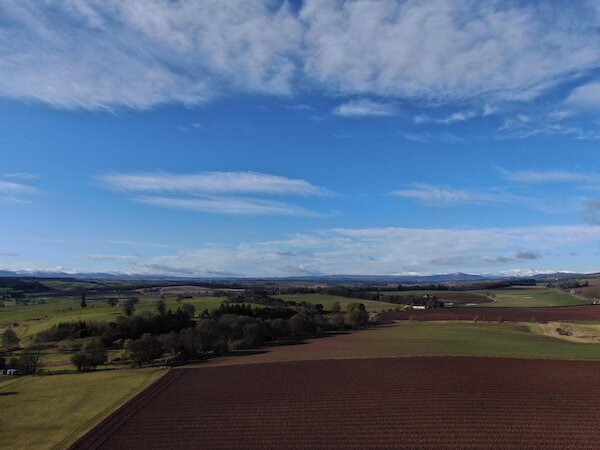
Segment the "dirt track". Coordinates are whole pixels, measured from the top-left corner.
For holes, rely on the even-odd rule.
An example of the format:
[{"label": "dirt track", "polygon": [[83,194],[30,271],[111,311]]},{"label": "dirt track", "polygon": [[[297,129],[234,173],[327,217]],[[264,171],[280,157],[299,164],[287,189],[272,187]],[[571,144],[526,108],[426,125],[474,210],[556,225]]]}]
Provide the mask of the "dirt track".
[{"label": "dirt track", "polygon": [[600,417],[600,363],[587,362],[451,357],[310,361],[174,370],[114,414],[74,445],[74,449],[208,448],[212,449],[319,448],[343,449],[362,448],[570,448],[575,449],[600,448],[600,434],[597,427]]}]

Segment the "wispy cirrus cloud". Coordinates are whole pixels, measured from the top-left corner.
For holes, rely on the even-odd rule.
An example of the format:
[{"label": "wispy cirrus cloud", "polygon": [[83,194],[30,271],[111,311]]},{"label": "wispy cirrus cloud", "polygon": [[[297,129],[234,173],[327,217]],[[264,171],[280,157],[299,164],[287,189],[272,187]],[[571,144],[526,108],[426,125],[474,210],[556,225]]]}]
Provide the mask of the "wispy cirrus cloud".
[{"label": "wispy cirrus cloud", "polygon": [[397,113],[396,107],[392,104],[374,101],[367,99],[360,99],[347,102],[338,106],[333,110],[333,114],[338,116],[351,118],[354,117],[381,117],[392,116]]},{"label": "wispy cirrus cloud", "polygon": [[585,182],[600,183],[600,174],[594,173],[588,173],[560,170],[510,170],[499,168],[500,173],[509,180],[525,183],[538,183],[561,182]]},{"label": "wispy cirrus cloud", "polygon": [[91,254],[87,256],[87,259],[94,261],[131,261],[139,259],[141,257],[138,255],[118,255],[96,254]]},{"label": "wispy cirrus cloud", "polygon": [[254,172],[206,172],[194,174],[176,174],[164,172],[148,173],[112,174],[97,176],[99,180],[108,187],[126,192],[161,193],[182,193],[194,195],[247,194],[293,195],[308,196],[317,196],[332,195],[332,192],[324,188],[315,186],[305,180]]},{"label": "wispy cirrus cloud", "polygon": [[236,215],[278,215],[301,216],[319,216],[319,214],[296,205],[283,202],[251,198],[243,197],[213,197],[191,198],[177,198],[154,196],[142,196],[133,198],[135,201],[150,205],[171,208],[201,212]]},{"label": "wispy cirrus cloud", "polygon": [[[524,139],[539,136],[561,136],[577,140],[589,140],[593,141],[600,140],[600,132],[593,126],[560,122],[571,114],[567,112],[558,112],[554,111],[543,117],[532,120],[527,116],[521,114],[514,118],[509,118],[505,119],[502,125],[498,130],[500,133],[499,137],[515,139]],[[529,120],[523,120],[526,116]]]},{"label": "wispy cirrus cloud", "polygon": [[257,198],[256,195],[280,196],[321,197],[334,195],[331,191],[314,185],[305,180],[253,172],[206,172],[194,174],[176,174],[160,172],[156,173],[112,174],[97,177],[106,187],[132,195],[133,200],[150,205],[194,211],[213,213],[243,215],[266,214],[308,216],[318,216],[318,214],[300,206],[274,200]]},{"label": "wispy cirrus cloud", "polygon": [[[299,5],[288,2],[229,0],[226,5],[219,0],[193,1],[148,0],[142,8],[137,0],[108,0],[46,1],[0,2],[0,87],[0,96],[17,99],[41,101],[54,107],[96,109],[122,107],[146,109],[165,103],[191,105],[204,103],[226,93],[247,92],[282,96],[294,93],[298,84],[330,95],[367,96],[418,100],[427,103],[474,100],[480,103],[533,98],[564,81],[574,79],[600,66],[598,19],[591,2],[575,2],[563,7],[561,15],[537,3],[454,2],[447,0],[427,2],[307,0]],[[580,94],[573,92],[574,102]]]},{"label": "wispy cirrus cloud", "polygon": [[443,206],[451,206],[462,203],[483,202],[497,202],[504,203],[513,201],[523,198],[511,194],[501,193],[491,193],[479,192],[468,190],[455,189],[445,186],[440,186],[428,184],[414,184],[410,188],[394,191],[390,194],[397,197],[412,199],[429,204]]},{"label": "wispy cirrus cloud", "polygon": [[0,176],[0,202],[15,203],[31,203],[32,196],[39,194],[40,190],[35,186],[21,182],[16,182],[11,179],[21,178],[23,177],[11,176],[15,174],[5,174]]},{"label": "wispy cirrus cloud", "polygon": [[425,115],[418,115],[414,117],[414,123],[418,124],[425,123],[434,123],[444,125],[450,125],[456,123],[463,122],[471,119],[477,117],[477,113],[473,111],[459,111],[450,114],[444,117],[435,118]]}]

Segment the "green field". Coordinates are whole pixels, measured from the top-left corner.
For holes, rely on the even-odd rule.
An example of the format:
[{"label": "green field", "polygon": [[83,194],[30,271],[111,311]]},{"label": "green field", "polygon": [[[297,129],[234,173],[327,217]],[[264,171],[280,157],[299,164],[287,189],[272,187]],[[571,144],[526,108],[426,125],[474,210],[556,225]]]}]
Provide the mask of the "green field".
[{"label": "green field", "polygon": [[369,300],[329,295],[313,294],[292,294],[290,295],[277,295],[273,297],[288,301],[305,302],[312,304],[322,304],[325,309],[330,309],[335,302],[339,302],[342,310],[347,310],[349,303],[363,303],[365,306],[368,312],[379,312],[392,309],[402,308],[402,305],[395,304],[382,301]]},{"label": "green field", "polygon": [[[456,292],[458,291],[436,290],[403,290],[399,291],[370,291],[369,294],[376,294],[378,293],[382,296],[419,296],[428,295],[443,296],[443,294],[450,292]],[[464,292],[469,292],[468,290]]]},{"label": "green field", "polygon": [[481,306],[490,307],[548,307],[571,306],[589,304],[589,301],[580,299],[556,289],[541,287],[521,288],[507,288],[484,291],[472,291],[476,293],[483,295],[489,294],[496,301],[489,303],[482,303]]},{"label": "green field", "polygon": [[313,339],[308,339],[304,344],[288,346],[266,346],[263,352],[241,352],[235,357],[221,358],[195,365],[199,367],[209,365],[227,365],[305,360],[317,360],[367,358],[380,358],[426,356],[456,356],[501,357],[586,360],[600,360],[600,345],[569,342],[565,340],[530,332],[526,324],[503,324],[411,322],[406,321],[378,327]]},{"label": "green field", "polygon": [[496,301],[488,303],[481,303],[480,306],[491,307],[541,307],[564,306],[571,306],[589,304],[590,302],[568,294],[558,289],[549,288],[538,286],[530,287],[517,287],[483,290],[448,291],[440,290],[385,291],[379,292],[383,296],[403,295],[407,296],[412,295],[434,295],[443,299],[444,294],[464,292],[466,294],[490,296]]},{"label": "green field", "polygon": [[163,375],[166,371],[145,369],[147,370],[117,370],[65,375],[33,376],[18,378],[0,379],[0,409],[2,416],[0,427],[0,446],[4,449],[65,448],[80,435],[98,423],[112,411]]},{"label": "green field", "polygon": [[526,357],[560,359],[600,359],[600,345],[571,343],[563,340],[531,333],[525,325],[502,324],[442,323],[420,322],[404,322],[367,333],[360,337],[361,343],[365,348],[378,348],[386,356],[435,355],[498,356],[511,357]]}]

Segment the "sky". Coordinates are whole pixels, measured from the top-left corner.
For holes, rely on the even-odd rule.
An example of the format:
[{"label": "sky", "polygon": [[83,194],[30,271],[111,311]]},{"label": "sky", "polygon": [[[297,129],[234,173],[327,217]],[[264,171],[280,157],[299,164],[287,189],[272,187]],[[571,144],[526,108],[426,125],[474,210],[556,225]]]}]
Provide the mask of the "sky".
[{"label": "sky", "polygon": [[104,272],[177,276],[300,276],[330,274],[423,274],[460,272],[517,275],[559,271],[600,272],[600,5],[596,2],[397,1],[169,0],[0,0],[0,270]]}]

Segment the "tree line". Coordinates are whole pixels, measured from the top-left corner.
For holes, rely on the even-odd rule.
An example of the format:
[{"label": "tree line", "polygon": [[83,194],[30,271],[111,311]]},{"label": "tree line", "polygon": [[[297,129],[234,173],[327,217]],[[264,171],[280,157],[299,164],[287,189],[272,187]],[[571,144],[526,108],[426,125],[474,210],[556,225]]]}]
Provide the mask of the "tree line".
[{"label": "tree line", "polygon": [[[139,367],[156,360],[162,364],[175,365],[236,350],[255,348],[269,342],[306,338],[330,331],[361,328],[368,325],[369,315],[362,303],[352,303],[343,312],[338,302],[328,311],[321,305],[298,304],[270,298],[263,292],[253,292],[243,298],[246,303],[224,303],[213,311],[203,311],[196,316],[194,305],[182,304],[175,310],[167,309],[164,300],[157,301],[155,312],[119,316],[113,321],[100,323],[80,320],[60,323],[38,333],[34,339],[34,345],[20,350],[20,355],[9,360],[1,359],[0,368],[16,368],[21,374],[36,373],[42,367],[43,351],[44,346],[63,341],[74,342],[84,342],[70,359],[78,371],[90,370],[107,363],[110,350],[116,349],[123,350],[123,360]],[[18,338],[12,329],[8,329],[3,337],[3,348],[13,351],[19,347]],[[250,302],[267,306],[250,307]]]}]

